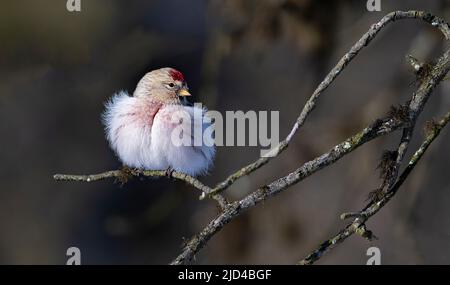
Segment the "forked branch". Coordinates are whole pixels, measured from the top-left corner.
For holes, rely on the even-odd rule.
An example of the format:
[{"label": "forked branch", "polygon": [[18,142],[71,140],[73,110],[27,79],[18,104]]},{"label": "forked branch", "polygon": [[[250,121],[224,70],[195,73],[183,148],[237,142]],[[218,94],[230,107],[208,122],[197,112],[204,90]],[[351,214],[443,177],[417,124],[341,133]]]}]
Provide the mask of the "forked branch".
[{"label": "forked branch", "polygon": [[[344,215],[355,220],[336,236],[328,240],[306,258],[299,263],[304,264],[310,264],[317,260],[325,253],[354,233],[359,233],[368,238],[368,232],[364,223],[375,214],[392,198],[433,140],[438,136],[440,131],[449,121],[449,114],[435,126],[434,130],[427,138],[411,160],[407,168],[399,177],[398,173],[412,137],[416,121],[434,88],[440,83],[450,69],[449,50],[445,53],[431,69],[430,73],[421,79],[419,88],[414,93],[409,103],[404,106],[406,110],[406,116],[389,116],[376,120],[370,125],[358,133],[332,148],[327,152],[304,164],[287,175],[257,189],[240,200],[228,202],[220,194],[240,178],[251,173],[265,165],[272,159],[287,149],[294,136],[304,124],[308,116],[316,106],[321,95],[332,83],[361,50],[368,45],[385,26],[395,21],[405,19],[419,19],[440,30],[446,39],[450,39],[450,27],[444,20],[429,13],[418,11],[396,11],[388,14],[370,28],[351,48],[339,61],[319,85],[307,101],[287,137],[272,150],[272,156],[262,157],[252,163],[241,168],[213,187],[206,186],[195,178],[182,173],[172,172],[171,176],[176,179],[181,180],[198,189],[202,192],[200,199],[207,197],[215,199],[221,207],[220,213],[199,233],[191,238],[183,248],[181,254],[170,264],[187,264],[194,256],[221,228],[246,211],[263,201],[283,191],[318,171],[332,164],[362,145],[378,137],[389,134],[397,130],[402,130],[402,138],[396,151],[391,170],[384,180],[377,197],[360,212]],[[119,169],[98,174],[90,175],[70,175],[58,174],[53,177],[57,180],[78,181],[89,182],[109,178],[123,178],[124,172]],[[132,170],[127,174],[131,177],[136,176],[162,177],[167,176],[166,171],[154,171]]]}]

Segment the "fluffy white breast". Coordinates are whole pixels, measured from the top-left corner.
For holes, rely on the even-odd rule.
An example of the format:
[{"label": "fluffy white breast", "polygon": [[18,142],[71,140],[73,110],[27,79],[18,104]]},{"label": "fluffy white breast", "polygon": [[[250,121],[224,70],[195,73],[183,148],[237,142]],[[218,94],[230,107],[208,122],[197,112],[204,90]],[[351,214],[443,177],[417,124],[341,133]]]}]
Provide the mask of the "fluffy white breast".
[{"label": "fluffy white breast", "polygon": [[212,135],[212,131],[205,134],[205,130],[211,127],[211,123],[205,119],[205,110],[198,107],[185,106],[179,105],[167,105],[159,110],[158,114],[155,117],[152,133],[153,140],[152,147],[155,152],[165,153],[169,165],[175,170],[194,176],[207,173],[212,165],[215,154],[215,149],[210,136],[205,140],[204,136],[208,134]]},{"label": "fluffy white breast", "polygon": [[[126,92],[121,91],[113,96],[106,104],[106,109],[102,117],[105,126],[106,136],[112,148],[124,164],[130,167],[159,170],[164,170],[170,167],[177,171],[195,176],[206,173],[211,166],[215,155],[215,149],[211,142],[211,138],[205,143],[203,136],[205,130],[211,127],[210,123],[204,120],[205,109],[179,105],[163,105],[155,103],[145,98],[130,97]],[[174,140],[174,134],[180,133],[182,129],[183,144],[180,145],[180,140]],[[194,134],[201,140],[194,141]]]},{"label": "fluffy white breast", "polygon": [[111,147],[122,162],[129,167],[155,169],[164,169],[168,167],[168,163],[163,154],[159,153],[150,153],[152,137],[151,133],[153,121],[153,117],[160,107],[159,105],[153,105],[149,102],[135,97],[130,97],[126,92],[122,91],[113,96],[105,105],[105,111],[102,117],[105,127],[106,135]]}]

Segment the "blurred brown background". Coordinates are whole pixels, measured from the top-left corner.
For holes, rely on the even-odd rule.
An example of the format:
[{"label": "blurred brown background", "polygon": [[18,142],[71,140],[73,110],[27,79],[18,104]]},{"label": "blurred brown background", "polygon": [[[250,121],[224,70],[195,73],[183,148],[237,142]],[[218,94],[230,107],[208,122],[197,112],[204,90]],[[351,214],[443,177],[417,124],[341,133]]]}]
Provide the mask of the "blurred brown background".
[{"label": "blurred brown background", "polygon": [[[366,1],[260,0],[199,1],[131,1],[83,0],[81,13],[68,13],[65,0],[46,1],[4,0],[0,3],[0,125],[1,137],[0,160],[0,264],[65,264],[67,247],[74,246],[81,248],[82,264],[167,264],[178,254],[183,240],[200,230],[218,212],[211,201],[198,201],[198,192],[184,184],[163,179],[134,180],[122,187],[111,180],[93,183],[54,182],[53,173],[93,173],[121,167],[105,140],[100,119],[104,100],[120,89],[133,90],[139,78],[147,71],[164,66],[176,67],[185,74],[195,99],[216,110],[280,110],[280,137],[286,136],[306,100],[335,63],[370,26],[390,11],[415,9],[426,10],[450,20],[450,1],[382,1],[382,12],[367,12]],[[379,185],[377,164],[383,150],[396,145],[400,135],[396,133],[369,143],[337,163],[241,216],[216,235],[196,258],[196,264],[292,264],[302,258],[325,239],[345,225],[339,218],[340,213],[361,209],[369,192]],[[443,38],[425,23],[407,20],[391,25],[353,61],[338,80],[324,93],[319,105],[288,150],[268,165],[232,187],[227,194],[231,199],[241,197],[256,187],[288,173],[304,162],[317,156],[387,112],[390,105],[403,103],[411,96],[413,76],[403,58],[408,52],[423,60],[432,60],[443,50]],[[370,244],[356,235],[322,258],[319,264],[365,264],[367,247],[379,246],[384,264],[450,264],[450,178],[448,171],[450,133],[446,130],[431,148],[394,200],[367,224],[380,239]],[[260,153],[257,147],[220,147],[213,172],[200,180],[213,185],[238,168],[256,159]],[[450,107],[450,83],[444,82],[434,93],[421,118],[421,122],[440,115]],[[412,149],[416,147],[423,134],[418,128]]]}]

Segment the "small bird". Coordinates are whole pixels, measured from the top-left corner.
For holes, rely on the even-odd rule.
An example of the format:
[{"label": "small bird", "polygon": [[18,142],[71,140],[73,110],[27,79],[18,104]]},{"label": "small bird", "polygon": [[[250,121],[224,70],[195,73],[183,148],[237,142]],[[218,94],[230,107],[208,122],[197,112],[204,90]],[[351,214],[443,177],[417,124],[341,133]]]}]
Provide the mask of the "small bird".
[{"label": "small bird", "polygon": [[[193,176],[206,174],[212,165],[215,154],[215,146],[211,145],[194,143],[193,134],[198,133],[202,134],[206,128],[211,125],[211,121],[204,120],[206,109],[195,106],[188,106],[185,100],[186,96],[191,96],[188,90],[187,84],[182,73],[172,68],[161,68],[147,73],[138,83],[132,97],[126,91],[121,91],[113,95],[105,105],[105,110],[101,117],[105,126],[106,136],[111,147],[124,165],[128,167],[149,170],[164,170],[181,172]],[[174,142],[173,132],[181,127],[184,131],[183,135],[189,136],[189,144],[181,144]],[[200,114],[203,119],[199,122],[194,120],[194,114]]]}]

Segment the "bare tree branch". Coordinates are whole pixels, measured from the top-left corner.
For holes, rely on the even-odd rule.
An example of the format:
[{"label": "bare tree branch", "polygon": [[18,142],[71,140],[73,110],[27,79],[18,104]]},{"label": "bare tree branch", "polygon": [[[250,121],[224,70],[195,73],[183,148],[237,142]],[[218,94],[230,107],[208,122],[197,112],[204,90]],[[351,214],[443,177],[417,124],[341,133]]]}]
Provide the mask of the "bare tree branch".
[{"label": "bare tree branch", "polygon": [[[151,177],[160,177],[173,178],[184,182],[190,185],[208,195],[211,191],[211,188],[205,185],[201,182],[195,178],[189,175],[179,172],[174,171],[169,173],[163,170],[150,170],[128,169],[123,170],[113,170],[100,173],[96,174],[84,175],[60,174],[56,174],[52,177],[57,181],[75,181],[90,182],[107,179],[108,178],[115,178],[123,182],[127,181],[129,177],[136,177],[140,176]],[[219,195],[215,195],[212,198],[216,200],[222,209],[226,206],[227,202],[223,196]]]},{"label": "bare tree branch", "polygon": [[[190,261],[195,254],[203,247],[205,243],[225,225],[249,208],[297,183],[322,168],[335,162],[340,158],[374,137],[367,134],[373,134],[374,126],[372,126],[335,147],[329,152],[313,160],[306,163],[295,171],[269,184],[262,187],[238,201],[229,204],[226,210],[208,224],[200,233],[196,235],[187,243],[182,252],[171,264],[184,264]],[[374,25],[370,29],[352,48],[340,61],[309,99],[290,134],[287,138],[288,142],[304,122],[307,116],[314,107],[320,94],[336,77],[357,53],[372,40],[382,27],[391,22],[400,19],[419,18],[440,29],[448,40],[449,36],[449,26],[443,20],[424,12],[410,11],[408,12],[393,12],[384,17],[381,21]],[[440,59],[428,76],[424,78],[417,91],[413,95],[408,111],[408,124],[404,127],[401,142],[398,148],[393,177],[387,181],[385,191],[389,190],[396,179],[399,167],[407,150],[412,135],[416,120],[434,89],[446,75],[450,67],[449,58],[449,50]],[[230,185],[241,176],[249,174],[245,171],[253,171],[268,162],[261,159],[232,175],[232,182],[223,184]],[[219,193],[228,187],[222,188],[214,188],[212,193]],[[287,142],[283,148],[287,148]],[[378,130],[374,133],[378,134]]]},{"label": "bare tree branch", "polygon": [[380,136],[391,133],[405,124],[403,122],[399,122],[393,119],[386,119],[382,120],[378,120],[363,130],[334,147],[328,152],[304,164],[292,173],[258,189],[240,200],[230,203],[220,215],[214,219],[198,234],[193,237],[185,246],[182,252],[171,264],[184,264],[190,261],[197,252],[205,245],[207,241],[225,225],[248,209],[265,200],[270,197],[275,195],[292,185],[299,182],[321,169],[333,163],[363,144]]},{"label": "bare tree branch", "polygon": [[251,173],[269,162],[270,159],[277,156],[286,149],[294,136],[303,125],[308,116],[315,107],[320,96],[340,74],[345,68],[359,53],[363,48],[367,46],[386,25],[397,20],[408,19],[419,19],[436,27],[442,32],[446,39],[450,39],[450,27],[444,20],[433,15],[422,11],[397,11],[388,14],[370,28],[352,47],[339,61],[336,65],[319,85],[305,104],[293,127],[287,137],[278,146],[273,149],[273,157],[263,157],[244,167],[227,177],[224,181],[217,184],[213,189],[211,195],[222,192],[234,183],[238,179]]},{"label": "bare tree branch", "polygon": [[374,201],[369,204],[362,210],[356,213],[345,213],[341,215],[341,219],[354,218],[353,222],[347,226],[336,235],[322,243],[319,247],[298,263],[300,265],[308,265],[312,264],[321,258],[324,254],[355,233],[359,234],[369,239],[374,235],[366,229],[365,224],[369,218],[374,215],[391,200],[408,177],[433,141],[438,137],[442,129],[447,125],[450,120],[450,110],[438,123],[434,124],[431,130],[421,145],[416,151],[410,160],[407,167],[402,173],[396,183],[384,197],[378,201]]},{"label": "bare tree branch", "polygon": [[[239,200],[228,202],[219,194],[230,186],[238,179],[253,172],[263,166],[286,149],[294,136],[303,125],[309,115],[315,107],[321,95],[332,83],[361,50],[368,45],[385,26],[397,20],[406,19],[419,19],[440,30],[446,39],[450,38],[450,27],[444,20],[426,12],[418,11],[396,11],[388,14],[370,28],[351,48],[338,62],[316,89],[306,103],[287,137],[272,150],[272,156],[263,157],[233,173],[213,188],[205,185],[195,178],[182,173],[174,172],[170,175],[176,179],[181,180],[202,191],[200,198],[211,197],[217,201],[222,210],[200,233],[191,238],[183,248],[181,254],[170,264],[184,264],[189,262],[194,256],[208,241],[215,234],[225,225],[246,211],[261,202],[283,191],[323,168],[332,164],[362,145],[380,136],[389,134],[399,129],[403,131],[402,139],[396,151],[395,162],[390,170],[389,175],[384,178],[381,190],[382,197],[370,204],[362,211],[348,216],[356,217],[354,222],[345,229],[336,237],[328,241],[306,258],[307,263],[311,263],[318,259],[324,253],[355,232],[366,235],[370,232],[365,229],[364,222],[386,204],[397,190],[405,172],[398,178],[398,173],[411,139],[416,121],[432,91],[444,77],[450,68],[449,51],[444,54],[426,77],[421,79],[421,83],[407,107],[407,114],[405,118],[393,115],[376,121],[358,133],[337,145],[327,152],[304,164],[289,174],[261,187]],[[113,170],[98,174],[90,175],[70,175],[58,174],[54,176],[55,180],[83,181],[88,182],[114,177],[122,180],[125,173],[121,170]],[[167,177],[167,171],[155,171],[131,170],[127,174],[131,176]],[[424,146],[423,152],[418,154],[418,160],[428,146]],[[447,123],[448,119],[442,125],[437,132]]]},{"label": "bare tree branch", "polygon": [[394,167],[394,173],[384,185],[381,197],[368,204],[364,209],[357,213],[345,213],[340,216],[344,219],[356,217],[353,222],[343,229],[334,237],[324,242],[315,250],[304,259],[298,263],[302,265],[311,264],[318,260],[324,253],[330,250],[353,234],[357,233],[368,239],[372,239],[372,233],[366,229],[365,223],[368,219],[379,211],[395,194],[416,165],[428,147],[439,134],[441,130],[448,122],[450,118],[450,112],[445,115],[443,119],[433,127],[433,131],[427,137],[411,159],[407,167],[397,181],[398,171],[411,138],[416,121],[431,93],[430,87],[430,83],[439,82],[443,79],[450,69],[450,50],[447,50],[430,72],[423,80],[418,90],[414,95],[409,107],[409,116],[411,120],[411,124],[405,129],[399,146],[397,152],[398,153]]}]

